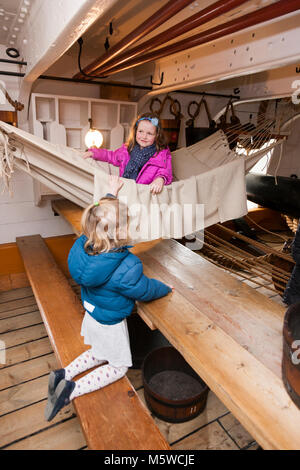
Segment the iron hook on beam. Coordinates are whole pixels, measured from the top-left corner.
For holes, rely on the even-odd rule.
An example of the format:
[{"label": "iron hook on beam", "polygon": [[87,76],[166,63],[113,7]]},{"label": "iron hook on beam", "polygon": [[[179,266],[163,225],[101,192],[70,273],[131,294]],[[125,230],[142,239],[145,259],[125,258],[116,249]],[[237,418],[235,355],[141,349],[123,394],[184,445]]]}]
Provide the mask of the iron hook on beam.
[{"label": "iron hook on beam", "polygon": [[156,86],[162,85],[164,78],[164,72],[162,72],[160,79],[160,83],[157,83],[153,82],[153,77],[151,74],[150,81],[153,86],[154,85],[158,85]]}]

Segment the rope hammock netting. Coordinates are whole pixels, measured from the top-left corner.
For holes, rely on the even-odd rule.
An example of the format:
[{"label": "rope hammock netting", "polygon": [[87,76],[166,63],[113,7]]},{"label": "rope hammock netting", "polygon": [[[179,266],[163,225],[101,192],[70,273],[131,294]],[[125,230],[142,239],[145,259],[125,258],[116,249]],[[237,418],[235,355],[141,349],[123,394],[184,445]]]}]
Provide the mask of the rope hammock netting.
[{"label": "rope hammock netting", "polygon": [[[250,285],[269,290],[273,295],[278,294],[282,295],[289,279],[294,266],[294,262],[289,252],[291,250],[285,248],[291,240],[291,238],[270,232],[263,227],[258,226],[262,229],[262,237],[264,232],[272,234],[272,243],[281,241],[285,243],[281,251],[277,249],[273,248],[262,239],[261,241],[251,239],[227,227],[217,224],[214,227],[205,231],[203,246],[200,252],[202,256],[206,257],[214,264],[228,271],[237,275],[244,280],[250,281]],[[249,218],[249,222],[253,223],[253,219]]]},{"label": "rope hammock netting", "polygon": [[[124,179],[124,184],[118,196],[127,204],[129,210],[130,232],[133,241],[151,240],[159,238],[181,238],[217,223],[241,217],[247,213],[247,203],[245,183],[245,174],[265,155],[278,145],[282,145],[285,137],[279,136],[278,118],[257,119],[256,127],[251,123],[242,124],[238,119],[233,119],[227,124],[227,112],[230,106],[226,109],[225,118],[210,136],[188,147],[184,147],[172,152],[172,161],[174,181],[171,185],[165,187],[159,195],[152,195],[148,185],[136,184],[134,180]],[[23,170],[55,192],[78,205],[84,207],[108,193],[108,174],[117,174],[119,169],[107,163],[82,158],[82,152],[68,147],[51,143],[41,138],[0,121],[0,177],[4,189],[10,191],[10,181],[15,167]]]}]

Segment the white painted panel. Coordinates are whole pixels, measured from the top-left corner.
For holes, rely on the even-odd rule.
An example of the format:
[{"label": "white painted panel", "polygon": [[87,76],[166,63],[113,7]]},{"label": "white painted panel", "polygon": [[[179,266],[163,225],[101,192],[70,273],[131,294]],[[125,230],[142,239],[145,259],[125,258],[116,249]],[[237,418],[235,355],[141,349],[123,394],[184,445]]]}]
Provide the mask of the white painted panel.
[{"label": "white painted panel", "polygon": [[10,187],[12,194],[11,196],[7,191],[3,192],[0,196],[0,208],[1,216],[3,211],[2,204],[7,204],[11,205],[12,203],[16,204],[17,203],[32,202],[33,198],[33,185],[23,184],[22,180],[17,181],[15,179],[11,182]]},{"label": "white painted panel", "polygon": [[65,220],[59,216],[55,218],[55,223],[51,220],[46,220],[42,222],[34,222],[36,223],[28,222],[17,222],[9,225],[5,227],[0,226],[0,244],[7,243],[15,242],[16,237],[38,234],[45,238],[47,237],[65,235],[74,233],[73,232],[69,225]]},{"label": "white painted panel", "polygon": [[64,219],[59,216],[55,216],[52,210],[50,201],[44,201],[41,207],[35,207],[34,202],[32,179],[29,175],[20,171],[16,170],[11,180],[12,197],[6,192],[0,193],[0,243],[5,243],[14,242],[16,237],[28,235],[39,234],[44,237],[55,236],[73,233],[71,227]]},{"label": "white painted panel", "polygon": [[43,207],[36,207],[30,202],[13,202],[11,203],[6,203],[1,205],[1,212],[0,227],[7,224],[14,223],[17,219],[18,223],[26,221],[32,221],[44,220],[52,218],[51,209],[47,203],[44,203]]}]

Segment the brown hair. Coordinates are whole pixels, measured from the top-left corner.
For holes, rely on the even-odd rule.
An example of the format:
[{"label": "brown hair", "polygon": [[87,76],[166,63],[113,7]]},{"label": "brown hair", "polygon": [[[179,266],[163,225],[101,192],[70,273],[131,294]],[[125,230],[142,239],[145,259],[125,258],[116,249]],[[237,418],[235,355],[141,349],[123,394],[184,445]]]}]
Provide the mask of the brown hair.
[{"label": "brown hair", "polygon": [[127,147],[129,152],[132,150],[136,143],[136,133],[138,125],[139,120],[144,117],[145,118],[149,118],[149,120],[153,118],[157,118],[158,120],[158,125],[154,127],[156,127],[156,136],[155,138],[156,150],[159,151],[166,148],[167,144],[165,139],[161,125],[161,122],[158,115],[154,113],[150,112],[148,112],[138,116],[132,126],[131,129],[129,137],[127,141]]},{"label": "brown hair", "polygon": [[128,243],[128,218],[127,207],[117,199],[107,197],[100,199],[99,203],[89,205],[84,211],[81,220],[81,224],[82,234],[86,236],[87,240],[84,246],[85,251],[89,254],[94,255],[110,251],[110,250],[122,247]]}]

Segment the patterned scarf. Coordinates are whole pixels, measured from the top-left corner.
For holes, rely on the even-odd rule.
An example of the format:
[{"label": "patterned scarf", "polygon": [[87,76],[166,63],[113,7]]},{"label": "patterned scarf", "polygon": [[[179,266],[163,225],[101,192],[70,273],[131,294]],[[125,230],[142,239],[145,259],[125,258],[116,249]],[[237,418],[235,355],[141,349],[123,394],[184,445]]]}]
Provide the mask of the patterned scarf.
[{"label": "patterned scarf", "polygon": [[139,173],[142,168],[155,153],[156,151],[156,147],[155,143],[150,146],[146,147],[141,147],[137,144],[135,145],[130,153],[130,159],[125,168],[123,176],[125,178],[137,180],[136,179]]}]

